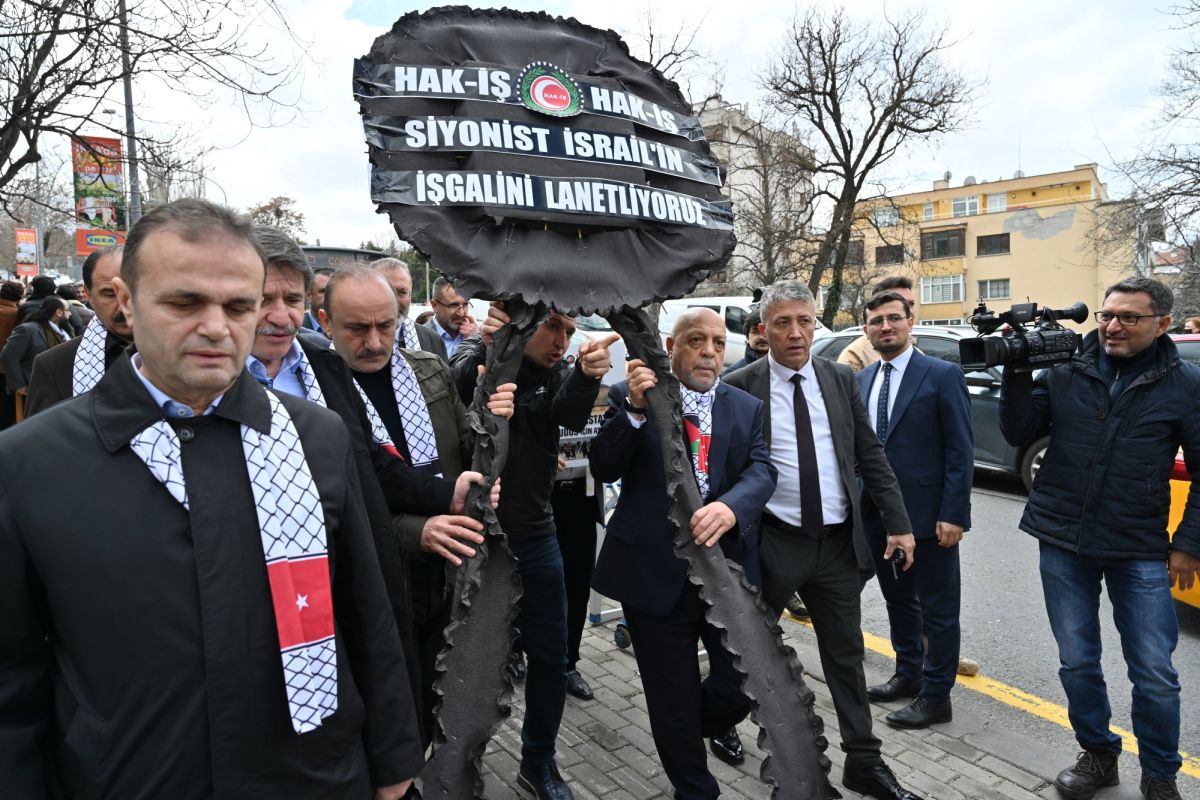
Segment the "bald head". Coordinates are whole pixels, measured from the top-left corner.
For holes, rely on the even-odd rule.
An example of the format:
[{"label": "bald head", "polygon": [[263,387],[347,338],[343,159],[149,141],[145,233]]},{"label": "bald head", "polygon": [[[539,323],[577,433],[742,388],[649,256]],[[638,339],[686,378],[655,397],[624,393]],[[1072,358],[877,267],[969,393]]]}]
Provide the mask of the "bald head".
[{"label": "bald head", "polygon": [[716,383],[724,357],[726,335],[724,321],[718,313],[708,308],[691,308],[679,316],[667,341],[667,348],[673,371],[682,384],[695,391],[702,392],[708,391]]},{"label": "bald head", "polygon": [[389,363],[396,337],[398,307],[395,295],[387,280],[377,271],[363,267],[351,267],[339,271],[331,278],[326,288],[325,308],[321,310],[320,319],[322,325],[332,338],[335,348],[353,370],[365,373],[373,373],[382,369]]}]

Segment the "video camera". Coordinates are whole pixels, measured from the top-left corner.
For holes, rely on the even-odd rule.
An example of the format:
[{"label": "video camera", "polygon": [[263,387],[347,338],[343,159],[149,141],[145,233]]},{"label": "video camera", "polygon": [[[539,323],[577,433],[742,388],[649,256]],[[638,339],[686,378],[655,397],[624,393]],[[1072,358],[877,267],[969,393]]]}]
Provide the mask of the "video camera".
[{"label": "video camera", "polygon": [[[1067,362],[1079,348],[1080,335],[1062,326],[1058,321],[1063,318],[1080,324],[1088,318],[1089,311],[1085,303],[1079,302],[1065,309],[1038,308],[1036,303],[1014,304],[1010,310],[993,315],[982,301],[968,321],[980,335],[976,338],[959,340],[960,358],[963,369],[967,371],[978,371],[1000,365],[1015,371],[1031,371]],[[1012,328],[1011,335],[1000,337],[988,337],[1007,323]]]}]

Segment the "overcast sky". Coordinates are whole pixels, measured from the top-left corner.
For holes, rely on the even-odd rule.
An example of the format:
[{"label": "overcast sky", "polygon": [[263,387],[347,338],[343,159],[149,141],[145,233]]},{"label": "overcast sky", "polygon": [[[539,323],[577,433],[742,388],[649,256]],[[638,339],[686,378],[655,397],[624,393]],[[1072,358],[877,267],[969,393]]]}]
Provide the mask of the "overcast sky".
[{"label": "overcast sky", "polygon": [[[888,11],[925,8],[933,24],[946,24],[957,43],[947,58],[977,80],[985,80],[971,127],[932,146],[920,145],[901,155],[881,178],[898,192],[922,189],[948,170],[954,186],[968,176],[991,180],[1010,177],[1019,168],[1029,175],[1067,169],[1082,163],[1097,161],[1114,197],[1121,191],[1110,164],[1131,156],[1154,127],[1160,103],[1156,95],[1171,49],[1183,41],[1165,10],[1169,4],[1130,0],[1006,0],[980,3],[888,2]],[[436,6],[369,0],[281,0],[294,30],[309,55],[301,89],[304,117],[274,128],[250,128],[231,102],[218,102],[204,110],[178,104],[160,90],[141,90],[144,115],[162,120],[181,114],[218,150],[209,158],[209,198],[243,208],[276,195],[292,196],[306,217],[308,240],[351,247],[370,237],[378,241],[392,235],[385,218],[376,214],[369,198],[367,157],[356,106],[351,93],[351,63],[406,10]],[[775,51],[797,5],[775,0],[750,0],[709,4],[653,1],[650,5],[659,30],[674,30],[682,20],[703,20],[698,45],[722,66],[724,99],[762,107],[758,78]],[[509,2],[512,7],[546,10],[627,35],[639,31],[647,6],[644,0],[572,0],[561,2]],[[849,0],[846,8],[856,15],[881,15],[883,3]]]}]

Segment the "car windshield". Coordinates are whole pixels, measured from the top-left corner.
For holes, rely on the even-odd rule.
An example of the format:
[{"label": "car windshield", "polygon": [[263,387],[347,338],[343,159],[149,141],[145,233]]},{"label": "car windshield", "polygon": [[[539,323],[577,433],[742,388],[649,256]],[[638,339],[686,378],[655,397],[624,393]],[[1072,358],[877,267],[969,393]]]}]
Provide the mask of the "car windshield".
[{"label": "car windshield", "polygon": [[580,315],[575,320],[577,329],[589,331],[608,331],[612,330],[611,326],[605,318],[597,314],[592,314],[588,315]]}]

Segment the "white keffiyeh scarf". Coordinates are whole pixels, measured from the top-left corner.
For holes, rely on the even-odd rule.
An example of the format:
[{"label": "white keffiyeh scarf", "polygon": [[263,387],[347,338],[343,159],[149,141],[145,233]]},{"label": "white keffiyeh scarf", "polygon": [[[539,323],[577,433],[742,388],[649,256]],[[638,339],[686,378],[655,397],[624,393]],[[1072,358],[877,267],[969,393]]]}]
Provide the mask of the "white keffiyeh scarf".
[{"label": "white keffiyeh scarf", "polygon": [[[245,425],[240,426],[243,451],[254,499],[279,640],[285,687],[293,729],[299,734],[319,728],[323,720],[337,710],[338,696],[337,665],[333,610],[324,511],[296,429],[282,402],[268,391],[271,408],[271,430],[267,435]],[[131,448],[178,503],[189,510],[178,435],[166,420],[162,418],[132,438]]]},{"label": "white keffiyeh scarf", "polygon": [[400,317],[397,335],[397,346],[410,350],[421,350],[418,337],[416,331],[415,323],[410,319],[406,317]]},{"label": "white keffiyeh scarf", "polygon": [[[399,347],[393,347],[391,358],[391,380],[409,453],[410,463],[415,468],[428,471],[438,476],[442,476],[436,439],[426,401],[415,374]],[[390,440],[385,427],[357,379],[355,385],[368,407],[368,416],[375,414],[371,424],[378,425],[383,433],[374,435],[378,442],[380,434]],[[386,445],[393,445],[389,440]]]},{"label": "white keffiyeh scarf", "polygon": [[104,375],[106,370],[105,353],[108,333],[101,323],[98,317],[93,317],[86,327],[74,360],[72,382],[72,395],[77,396],[91,390]]}]

